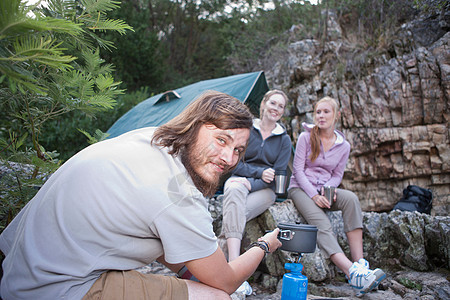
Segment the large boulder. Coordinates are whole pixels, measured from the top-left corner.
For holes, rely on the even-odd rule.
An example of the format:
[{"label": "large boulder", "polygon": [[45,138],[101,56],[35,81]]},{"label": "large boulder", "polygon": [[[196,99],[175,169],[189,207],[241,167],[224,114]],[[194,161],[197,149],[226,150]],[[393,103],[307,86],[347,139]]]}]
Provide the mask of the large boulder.
[{"label": "large boulder", "polygon": [[[419,271],[432,271],[439,267],[450,268],[450,216],[432,216],[415,212],[404,212],[396,210],[389,213],[363,212],[364,255],[371,265],[387,269],[406,267]],[[242,252],[251,242],[255,241],[267,231],[275,228],[278,223],[306,223],[295,207],[292,201],[289,199],[280,203],[278,202],[273,205],[263,214],[247,223],[242,243]],[[304,274],[312,281],[319,282],[335,277],[339,270],[327,259],[321,254],[320,248],[316,248],[315,253],[304,253],[299,261],[304,265]],[[294,261],[299,257],[294,253],[281,250],[267,256],[258,269],[263,273],[279,278],[285,273],[284,263]],[[341,211],[327,211],[338,241],[346,255],[350,258],[350,253],[343,225]],[[211,201],[210,209],[215,219],[216,234],[220,235],[222,196]]]}]

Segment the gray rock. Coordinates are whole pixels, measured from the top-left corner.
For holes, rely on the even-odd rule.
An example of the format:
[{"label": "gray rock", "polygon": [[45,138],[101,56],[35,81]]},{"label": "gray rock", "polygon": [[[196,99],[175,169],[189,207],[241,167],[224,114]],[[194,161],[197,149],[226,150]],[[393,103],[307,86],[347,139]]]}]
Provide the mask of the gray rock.
[{"label": "gray rock", "polygon": [[[372,267],[380,267],[388,273],[388,278],[378,291],[366,295],[364,299],[426,299],[431,296],[437,299],[446,299],[450,288],[447,278],[450,264],[449,257],[449,237],[450,217],[438,216],[432,216],[415,212],[393,211],[389,213],[363,212],[364,255]],[[315,252],[304,254],[299,261],[304,267],[302,273],[309,278],[310,293],[314,294],[308,299],[314,299],[313,295],[331,297],[342,299],[354,299],[354,293],[347,283],[342,273],[328,260],[324,258],[318,247]],[[253,278],[252,286],[256,286],[256,291],[263,291],[264,298],[257,295],[246,297],[249,299],[280,299],[281,295],[280,287],[282,276],[287,272],[284,268],[284,263],[296,261],[298,257],[293,253],[279,250],[268,256],[263,260]],[[263,214],[247,223],[242,244],[242,252],[252,242],[264,234],[267,230],[271,230],[279,223],[306,223],[295,207],[291,199],[275,203]],[[342,215],[340,211],[334,212],[326,212],[330,219],[338,241],[345,253],[350,257],[349,249],[343,228]],[[210,200],[210,210],[214,212],[221,211],[222,202],[220,198]],[[221,224],[221,216],[217,216],[215,224]],[[415,284],[409,287],[404,286],[410,281]],[[422,286],[421,290],[414,289],[414,286]],[[443,272],[436,272],[440,268],[445,268]],[[267,290],[278,291],[267,294]]]},{"label": "gray rock", "polygon": [[[389,213],[363,212],[363,218],[364,226],[363,230],[364,236],[364,247],[365,255],[371,264],[382,267],[389,267],[394,259],[403,265],[419,271],[429,271],[441,266],[449,268],[450,264],[448,246],[450,217],[434,217],[416,212],[409,212],[393,211]],[[263,226],[270,223],[271,215],[275,223],[285,222],[296,223],[306,223],[297,212],[291,200],[280,203],[275,203],[266,213],[247,225],[246,235],[248,240],[256,238],[263,233],[263,228],[256,231],[250,229],[256,224]],[[334,273],[333,267],[324,267],[330,264],[322,256],[319,248],[314,253],[303,256],[302,263],[312,267],[314,274],[307,274],[318,280],[332,277]],[[350,255],[346,236],[344,232],[341,212],[335,212],[329,211],[328,214],[339,243],[346,254]],[[290,260],[289,255],[283,254],[284,260]],[[263,223],[258,219],[264,219]]]},{"label": "gray rock", "polygon": [[[308,277],[308,299],[368,299],[372,300],[399,299],[450,299],[449,268],[449,233],[450,217],[434,216],[417,213],[395,211],[388,213],[364,212],[364,252],[372,267],[381,267],[387,273],[387,277],[380,285],[378,289],[367,294],[362,298],[357,298],[342,273],[330,261],[325,259],[318,248],[314,253],[304,254],[300,261],[304,267],[302,274]],[[295,261],[296,257],[292,252],[277,251],[264,259],[249,281],[253,289],[253,295],[245,297],[241,294],[234,293],[231,299],[281,299],[282,277],[286,273],[284,263]],[[244,236],[242,251],[253,241],[280,222],[295,223],[305,223],[295,208],[292,201],[288,200],[274,204],[264,213],[247,224]],[[340,212],[328,212],[333,228],[344,251],[348,251]],[[222,211],[222,202],[220,197],[211,199],[209,208],[214,218],[215,228],[219,228],[216,234],[220,234],[221,214],[215,214]],[[138,270],[144,273],[155,273],[170,276],[176,275],[157,262],[155,262]]]}]

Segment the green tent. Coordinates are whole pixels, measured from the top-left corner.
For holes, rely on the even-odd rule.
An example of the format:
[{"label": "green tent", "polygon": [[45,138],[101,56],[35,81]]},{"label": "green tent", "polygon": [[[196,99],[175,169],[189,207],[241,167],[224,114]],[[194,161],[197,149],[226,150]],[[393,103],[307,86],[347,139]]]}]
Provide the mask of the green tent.
[{"label": "green tent", "polygon": [[203,92],[209,90],[214,90],[228,94],[236,98],[244,103],[249,107],[253,114],[258,115],[259,105],[264,95],[269,90],[263,71],[249,73],[202,81],[174,90],[159,94],[143,101],[130,110],[114,123],[112,127],[107,131],[110,135],[109,138],[115,137],[132,130],[145,127],[156,127],[164,124],[179,114],[194,100]]}]

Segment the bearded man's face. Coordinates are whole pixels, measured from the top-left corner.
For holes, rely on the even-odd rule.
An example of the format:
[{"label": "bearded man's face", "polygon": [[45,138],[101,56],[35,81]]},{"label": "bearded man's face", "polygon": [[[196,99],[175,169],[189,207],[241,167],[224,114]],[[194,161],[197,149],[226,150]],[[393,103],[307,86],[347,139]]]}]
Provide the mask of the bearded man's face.
[{"label": "bearded man's face", "polygon": [[250,134],[250,130],[245,128],[231,129],[220,129],[211,124],[203,124],[199,130],[196,141],[185,149],[182,154],[182,161],[189,173],[198,189],[206,196],[212,196],[216,192],[221,176],[227,173],[234,168],[246,147],[248,138]]}]

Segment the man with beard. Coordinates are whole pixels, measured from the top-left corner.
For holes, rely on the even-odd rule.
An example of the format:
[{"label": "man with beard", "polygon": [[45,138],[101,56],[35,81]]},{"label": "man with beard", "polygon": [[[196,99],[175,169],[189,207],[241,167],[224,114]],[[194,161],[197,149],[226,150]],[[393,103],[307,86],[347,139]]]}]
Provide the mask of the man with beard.
[{"label": "man with beard", "polygon": [[[76,154],[55,172],[0,236],[0,248],[6,256],[3,265],[4,275],[1,284],[1,297],[6,300],[11,299],[225,299],[253,273],[265,254],[276,250],[282,244],[277,240],[278,228],[264,236],[239,258],[228,263],[217,244],[206,197],[213,196],[221,176],[232,169],[243,155],[252,125],[252,115],[241,102],[223,93],[210,92],[202,95],[177,117],[159,128],[142,128],[90,146]],[[134,270],[156,260],[162,262],[172,270],[200,282],[167,276],[140,273]]]}]

